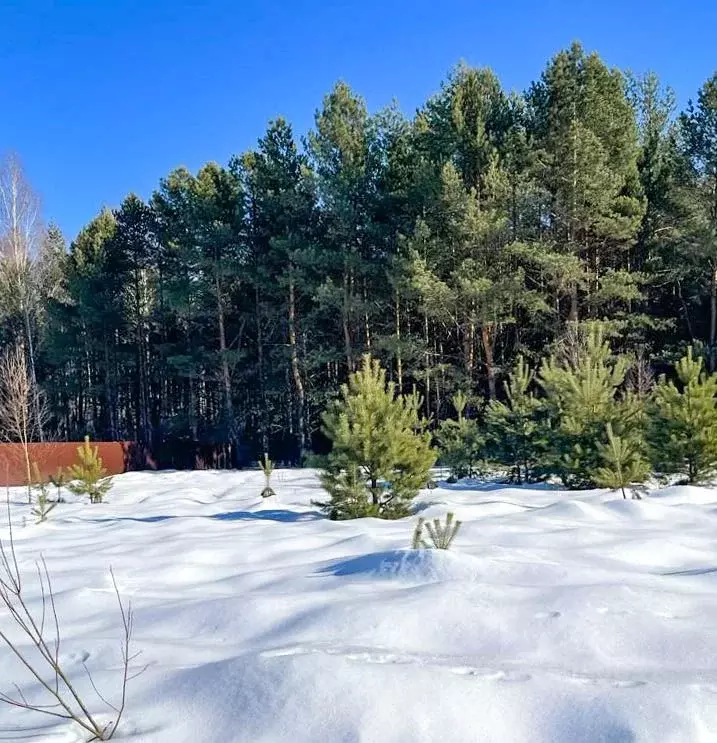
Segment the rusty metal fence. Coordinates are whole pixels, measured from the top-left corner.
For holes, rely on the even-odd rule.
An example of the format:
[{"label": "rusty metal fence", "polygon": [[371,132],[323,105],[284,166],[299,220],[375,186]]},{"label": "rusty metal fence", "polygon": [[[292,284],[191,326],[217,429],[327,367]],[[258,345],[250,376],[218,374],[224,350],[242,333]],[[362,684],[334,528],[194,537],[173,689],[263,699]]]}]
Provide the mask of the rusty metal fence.
[{"label": "rusty metal fence", "polygon": [[[30,462],[37,464],[41,477],[46,478],[55,474],[59,468],[66,468],[78,462],[77,451],[78,447],[82,446],[82,442],[49,442],[28,444]],[[97,447],[108,475],[119,474],[132,469],[140,468],[135,445],[130,442],[90,442]],[[27,475],[25,454],[22,444],[4,443],[0,445],[0,486],[26,485]]]}]

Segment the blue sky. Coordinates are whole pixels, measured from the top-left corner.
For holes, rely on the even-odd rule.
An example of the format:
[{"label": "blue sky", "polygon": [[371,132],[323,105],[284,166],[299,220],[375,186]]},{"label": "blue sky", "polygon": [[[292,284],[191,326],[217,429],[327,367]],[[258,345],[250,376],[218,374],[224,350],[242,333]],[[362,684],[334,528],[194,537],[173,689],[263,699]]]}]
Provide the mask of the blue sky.
[{"label": "blue sky", "polygon": [[507,89],[523,89],[541,73],[548,58],[576,38],[614,65],[640,71],[653,70],[675,88],[682,105],[717,68],[717,0],[483,0],[343,0],[227,0],[78,0],[70,1],[0,0],[0,149],[19,152],[33,184],[42,196],[46,218],[55,220],[70,239],[103,205],[116,206],[130,190],[147,198],[167,171],[182,164],[194,170],[209,159],[225,163],[230,155],[252,147],[270,118],[284,114],[302,134],[312,125],[315,110],[336,79],[344,79],[376,109],[396,100],[409,114],[433,92],[457,60],[493,67]]}]

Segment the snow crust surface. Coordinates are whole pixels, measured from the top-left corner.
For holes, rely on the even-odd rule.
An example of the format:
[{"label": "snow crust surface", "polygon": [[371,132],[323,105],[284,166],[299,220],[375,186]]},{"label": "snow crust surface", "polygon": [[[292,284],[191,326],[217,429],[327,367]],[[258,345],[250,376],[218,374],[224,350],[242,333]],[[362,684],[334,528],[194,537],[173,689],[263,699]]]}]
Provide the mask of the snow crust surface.
[{"label": "snow crust surface", "polygon": [[[58,506],[44,525],[34,525],[20,489],[11,492],[16,548],[33,608],[41,606],[33,561],[43,554],[52,575],[63,639],[60,656],[77,686],[92,697],[83,665],[91,670],[98,688],[111,699],[118,690],[120,625],[109,570],[112,565],[122,595],[135,609],[135,669],[148,668],[130,684],[127,713],[116,740],[149,743],[714,743],[717,739],[717,490],[687,486],[655,490],[643,501],[627,501],[607,491],[568,492],[550,488],[511,488],[470,481],[422,492],[415,506],[426,519],[452,512],[464,522],[450,552],[409,550],[415,517],[393,522],[370,519],[330,523],[310,503],[324,497],[314,471],[285,469],[272,477],[276,497],[261,500],[262,472],[193,472],[131,473],[117,477],[105,504],[69,503]],[[83,738],[65,723],[0,704],[0,741],[75,743]],[[28,697],[42,700],[39,690],[4,646],[0,645],[0,689],[10,692],[15,682]],[[0,628],[10,628],[7,614],[0,609]],[[7,525],[0,520],[0,536],[7,538]]]}]

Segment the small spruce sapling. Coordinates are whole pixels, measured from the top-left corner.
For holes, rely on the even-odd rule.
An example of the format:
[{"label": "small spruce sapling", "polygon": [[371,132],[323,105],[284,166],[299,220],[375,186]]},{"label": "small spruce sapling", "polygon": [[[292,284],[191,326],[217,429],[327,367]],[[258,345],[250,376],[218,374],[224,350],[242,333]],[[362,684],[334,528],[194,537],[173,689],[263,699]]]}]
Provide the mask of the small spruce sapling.
[{"label": "small spruce sapling", "polygon": [[[427,521],[422,517],[419,518],[413,534],[412,545],[412,549],[430,549],[430,548],[446,550],[450,549],[450,547],[462,524],[460,520],[454,520],[454,514],[450,511],[446,516],[445,524],[441,523],[440,518],[435,518],[432,523]],[[428,543],[423,537],[423,529],[425,528],[432,544],[432,547]]]},{"label": "small spruce sapling", "polygon": [[50,513],[57,505],[57,501],[50,501],[48,494],[48,482],[42,477],[37,463],[33,462],[32,466],[33,474],[33,483],[32,487],[36,494],[34,505],[31,512],[36,519],[36,523],[39,524],[45,521]]},{"label": "small spruce sapling", "polygon": [[615,435],[612,426],[609,422],[606,427],[607,443],[600,446],[600,451],[604,464],[598,468],[595,474],[595,481],[599,486],[621,491],[623,498],[627,499],[626,490],[631,492],[633,499],[640,499],[639,492],[631,485],[644,482],[649,473],[649,466],[638,445],[627,437]]},{"label": "small spruce sapling", "polygon": [[275,495],[275,492],[272,488],[270,482],[271,475],[274,470],[274,463],[269,458],[267,453],[265,453],[263,458],[259,463],[265,477],[265,486],[261,493],[261,497],[264,498],[270,497]]},{"label": "small spruce sapling", "polygon": [[103,462],[99,454],[97,446],[91,446],[89,436],[85,436],[84,442],[77,450],[79,462],[68,469],[69,478],[74,481],[69,484],[70,491],[78,495],[88,495],[91,503],[101,503],[105,495],[112,486],[111,478],[106,477],[107,473],[103,466]]}]

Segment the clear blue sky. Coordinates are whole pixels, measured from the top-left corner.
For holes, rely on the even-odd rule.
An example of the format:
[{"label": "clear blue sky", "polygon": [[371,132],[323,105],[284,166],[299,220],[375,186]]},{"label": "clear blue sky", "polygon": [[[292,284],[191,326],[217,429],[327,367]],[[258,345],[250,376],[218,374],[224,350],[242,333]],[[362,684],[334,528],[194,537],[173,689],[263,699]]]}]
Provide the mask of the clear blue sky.
[{"label": "clear blue sky", "polygon": [[652,69],[675,88],[682,105],[717,68],[717,0],[273,0],[55,0],[0,0],[0,150],[17,150],[44,202],[45,218],[55,220],[70,239],[103,205],[116,206],[130,190],[147,198],[167,171],[182,164],[194,170],[209,159],[225,163],[230,155],[252,147],[270,118],[284,114],[302,134],[312,125],[314,112],[335,80],[344,79],[376,109],[396,99],[409,114],[433,91],[456,61],[493,67],[507,89],[523,89],[539,75],[549,57],[576,38],[614,65],[640,72]]}]

